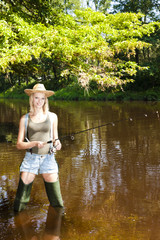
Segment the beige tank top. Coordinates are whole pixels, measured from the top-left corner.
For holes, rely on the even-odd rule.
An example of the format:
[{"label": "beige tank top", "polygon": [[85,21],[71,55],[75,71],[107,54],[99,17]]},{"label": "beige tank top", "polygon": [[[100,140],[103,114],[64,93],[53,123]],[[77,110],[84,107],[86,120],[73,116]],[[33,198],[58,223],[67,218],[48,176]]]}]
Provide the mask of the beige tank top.
[{"label": "beige tank top", "polygon": [[[51,138],[50,133],[51,135],[51,122],[49,116],[50,115],[48,115],[45,121],[40,123],[34,123],[31,119],[29,115],[28,122],[27,133],[29,141],[39,141],[46,142],[50,140]],[[32,149],[32,153],[34,153],[42,155],[47,154],[49,153],[50,145],[51,144],[46,144],[43,148],[33,147]]]}]

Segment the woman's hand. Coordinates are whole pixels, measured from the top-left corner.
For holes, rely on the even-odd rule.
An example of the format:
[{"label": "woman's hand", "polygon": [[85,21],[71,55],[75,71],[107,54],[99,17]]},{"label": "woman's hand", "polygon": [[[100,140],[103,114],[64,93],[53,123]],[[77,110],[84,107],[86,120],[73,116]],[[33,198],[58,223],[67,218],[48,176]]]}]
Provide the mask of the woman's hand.
[{"label": "woman's hand", "polygon": [[35,142],[37,147],[39,148],[43,148],[45,144],[46,143],[39,141],[37,141]]},{"label": "woman's hand", "polygon": [[54,143],[54,148],[55,146],[56,150],[60,150],[62,146],[62,145],[59,139],[56,139]]}]

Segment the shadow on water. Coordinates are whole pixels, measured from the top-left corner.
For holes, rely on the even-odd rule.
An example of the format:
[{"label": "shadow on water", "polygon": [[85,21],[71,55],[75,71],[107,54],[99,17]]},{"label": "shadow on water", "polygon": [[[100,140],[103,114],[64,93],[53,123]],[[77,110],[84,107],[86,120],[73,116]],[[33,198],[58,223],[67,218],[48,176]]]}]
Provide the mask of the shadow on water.
[{"label": "shadow on water", "polygon": [[13,203],[19,179],[19,168],[25,152],[17,150],[15,146],[20,116],[28,112],[28,102],[0,101],[0,111],[1,117],[0,122],[2,139],[0,143],[0,234],[0,239],[12,240],[37,239],[56,239],[69,240],[160,240],[160,138],[159,133],[160,121],[158,115],[160,111],[160,103],[129,102],[124,103],[102,102],[50,102],[50,110],[58,114],[59,122],[59,133],[60,137],[73,135],[73,133],[111,122],[111,124],[75,135],[74,141],[69,136],[62,141],[63,147],[61,151],[56,153],[56,158],[59,165],[61,189],[64,201],[66,215],[63,215],[50,207],[48,209],[48,200],[46,195],[43,181],[41,176],[37,176],[34,182],[31,195],[31,199],[25,211],[17,215],[13,213]]}]

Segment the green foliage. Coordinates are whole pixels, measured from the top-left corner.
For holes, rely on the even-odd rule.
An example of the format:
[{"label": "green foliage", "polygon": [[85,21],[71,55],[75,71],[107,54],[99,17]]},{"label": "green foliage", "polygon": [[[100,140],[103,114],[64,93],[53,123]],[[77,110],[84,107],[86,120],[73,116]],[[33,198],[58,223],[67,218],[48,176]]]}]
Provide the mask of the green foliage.
[{"label": "green foliage", "polygon": [[[135,84],[132,85],[132,89],[147,89],[153,87],[159,86],[160,82],[159,80],[160,78],[159,51],[159,36],[159,22],[157,27],[155,22],[151,22],[152,21],[158,20],[159,21],[159,16],[160,5],[159,1],[155,0],[134,0],[136,1],[128,0],[118,0],[114,6],[115,13],[116,12],[125,12],[127,15],[129,11],[130,12],[138,13],[140,12],[144,14],[141,18],[143,22],[149,22],[150,25],[153,24],[154,32],[151,32],[147,35],[139,35],[139,38],[144,41],[150,43],[152,46],[148,48],[143,49],[143,46],[140,51],[136,48],[135,58],[136,56],[136,62],[141,64],[141,66],[148,66],[148,70],[143,72],[142,71],[138,71],[135,78]],[[138,37],[137,33],[136,32],[135,36],[137,35],[137,38]],[[146,31],[145,27],[143,31]]]},{"label": "green foliage", "polygon": [[81,1],[77,0],[64,0],[66,1],[60,0],[49,0],[51,1],[45,0],[34,0],[30,1],[26,0],[23,1],[19,0],[11,0],[13,1],[7,0],[2,0],[4,1],[0,1],[0,7],[4,12],[5,13],[4,9],[7,8],[7,10],[11,12],[11,13],[15,13],[19,16],[23,18],[28,22],[32,21],[36,23],[41,23],[47,26],[52,25],[59,24],[60,19],[61,17],[61,13],[69,13],[67,12],[72,11],[75,9],[79,9],[81,4]]},{"label": "green foliage", "polygon": [[157,101],[158,99],[158,93],[156,93],[156,92],[152,90],[153,91],[149,90],[148,90],[145,95],[144,98],[144,100],[151,101]]},{"label": "green foliage", "polygon": [[136,50],[143,51],[144,48],[149,48],[151,44],[139,39],[145,36],[150,36],[160,25],[159,23],[143,24],[141,21],[142,15],[131,13],[108,15],[88,9],[84,11],[80,10],[75,10],[75,16],[62,14],[58,24],[45,26],[44,24],[40,23],[29,22],[15,14],[11,14],[7,19],[0,20],[0,71],[10,80],[13,86],[17,80],[21,83],[30,81],[32,79],[45,81],[48,79],[55,88],[64,87],[72,82],[76,77],[82,87],[87,90],[89,86],[90,81],[96,81],[102,90],[108,88],[114,88],[121,87],[126,84],[133,81],[137,73],[137,70],[141,71],[147,68],[138,64],[135,60]]},{"label": "green foliage", "polygon": [[144,14],[144,19],[146,22],[146,17],[150,18],[150,19],[154,20],[158,18],[159,18],[159,10],[160,4],[158,0],[124,0],[118,0],[117,2],[116,0],[116,5],[114,5],[114,10],[119,12],[132,12],[136,13],[141,12]]},{"label": "green foliage", "polygon": [[[130,91],[112,90],[112,92],[107,90],[103,91],[97,89],[97,85],[93,80],[90,84],[89,92],[81,87],[78,83],[79,82],[74,82],[66,87],[59,90],[55,91],[55,93],[51,98],[50,96],[50,100],[56,100],[75,101],[128,101],[159,101],[160,99],[160,88],[150,89],[146,91]],[[0,98],[4,98],[23,99],[28,99],[28,96],[24,93],[24,89],[29,88],[33,88],[33,86],[37,82],[33,81],[28,85],[27,86],[25,82],[20,86],[17,84],[14,86],[8,89],[4,92],[0,94]],[[49,81],[45,81],[47,82],[44,82],[47,89],[52,89]]]},{"label": "green foliage", "polygon": [[111,2],[110,0],[93,0],[91,4],[92,6],[94,2],[95,10],[98,11],[98,10],[104,13],[107,13],[108,8],[109,9]]},{"label": "green foliage", "polygon": [[55,0],[49,0],[51,1],[43,0],[44,1],[38,0],[34,0],[30,1],[24,0],[26,1],[16,0],[11,0],[13,1],[8,0],[4,0],[0,2],[0,7],[3,11],[4,15],[5,13],[4,8],[7,8],[10,13],[15,13],[19,16],[30,22],[31,21],[38,23],[42,23],[46,25],[50,24],[54,25],[53,24],[57,23],[59,17],[59,13],[63,11],[64,7],[63,1]]}]

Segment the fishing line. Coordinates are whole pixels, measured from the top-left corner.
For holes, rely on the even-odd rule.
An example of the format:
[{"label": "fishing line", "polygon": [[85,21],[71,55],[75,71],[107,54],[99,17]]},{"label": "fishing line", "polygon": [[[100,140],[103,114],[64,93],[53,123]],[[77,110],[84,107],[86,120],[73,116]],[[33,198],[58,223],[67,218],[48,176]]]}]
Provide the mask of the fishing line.
[{"label": "fishing line", "polygon": [[[109,125],[115,126],[115,123],[122,122],[120,121],[129,120],[127,119],[121,119],[119,120],[110,122],[100,125],[96,126],[86,129],[72,133],[71,134],[60,137],[61,141],[62,140],[66,138],[71,138],[71,140],[74,140],[74,135],[75,135],[89,131],[95,129],[103,127]],[[49,140],[51,141],[47,141],[47,144],[54,142],[53,140]],[[132,121],[132,119],[130,118],[128,119]]]},{"label": "fishing line", "polygon": [[[133,119],[129,117],[127,118],[126,118],[110,122],[100,125],[89,128],[79,131],[72,133],[71,134],[60,137],[61,140],[68,138],[71,138],[69,139],[74,140],[75,138],[74,136],[78,134],[79,134],[92,130],[106,126],[110,125],[115,126],[115,124],[123,121],[130,120],[128,121],[133,121]],[[157,110],[156,113],[159,120],[159,113]],[[51,140],[46,143],[52,143],[53,141]],[[146,117],[148,117],[148,115],[146,114],[143,115]]]},{"label": "fishing line", "polygon": [[115,126],[115,122],[116,123],[127,120],[129,119],[121,119],[119,120],[110,122],[100,125],[96,126],[86,129],[72,133],[69,135],[64,136],[60,137],[60,139],[64,139],[70,137],[72,141],[73,140],[74,140],[75,137],[73,136],[75,135],[86,132],[92,130],[103,127],[109,125]]},{"label": "fishing line", "polygon": [[[133,121],[133,119],[129,117],[127,118],[122,119],[115,121],[109,122],[104,124],[93,127],[79,131],[78,131],[74,133],[72,133],[69,135],[64,136],[60,137],[60,139],[64,139],[70,137],[72,141],[73,140],[74,140],[75,137],[74,136],[78,134],[79,134],[95,129],[103,127],[109,125],[115,126],[116,123],[123,121],[130,120],[128,121]],[[157,110],[156,113],[159,120],[159,113]],[[143,115],[146,117],[148,117],[148,115],[146,114]]]}]

